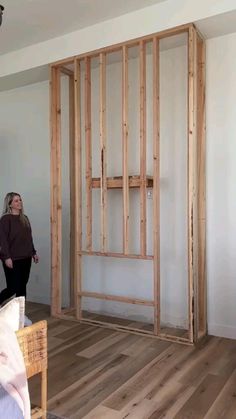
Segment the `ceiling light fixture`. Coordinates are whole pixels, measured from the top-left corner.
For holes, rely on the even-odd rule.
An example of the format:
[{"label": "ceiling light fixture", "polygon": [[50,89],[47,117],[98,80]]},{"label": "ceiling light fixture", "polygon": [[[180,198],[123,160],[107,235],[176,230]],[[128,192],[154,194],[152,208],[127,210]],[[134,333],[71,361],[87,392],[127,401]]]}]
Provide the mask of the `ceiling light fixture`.
[{"label": "ceiling light fixture", "polygon": [[4,9],[4,6],[0,5],[0,27],[2,23],[2,17]]}]

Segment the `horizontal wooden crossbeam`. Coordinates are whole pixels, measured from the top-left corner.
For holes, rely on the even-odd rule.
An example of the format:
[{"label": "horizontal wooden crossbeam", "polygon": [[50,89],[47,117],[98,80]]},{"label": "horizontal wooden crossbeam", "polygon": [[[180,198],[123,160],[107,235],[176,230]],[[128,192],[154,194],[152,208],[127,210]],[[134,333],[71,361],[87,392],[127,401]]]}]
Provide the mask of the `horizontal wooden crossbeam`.
[{"label": "horizontal wooden crossbeam", "polygon": [[[122,176],[119,176],[115,177],[108,177],[107,180],[107,188],[122,188],[123,186],[123,178]],[[128,182],[129,184],[129,188],[136,188],[141,187],[141,181],[140,176],[129,176]],[[92,187],[95,188],[100,188],[101,182],[100,178],[93,178],[92,181]],[[150,176],[146,176],[146,187],[151,188],[153,185],[153,178]]]},{"label": "horizontal wooden crossbeam", "polygon": [[148,306],[152,306],[154,305],[154,301],[149,300],[145,300],[141,299],[124,297],[120,296],[110,295],[99,293],[82,291],[77,294],[81,297],[86,297],[105,300],[111,301],[115,301],[132,304],[143,305]]},{"label": "horizontal wooden crossbeam", "polygon": [[87,251],[83,251],[79,252],[80,255],[91,256],[101,256],[106,257],[121,258],[136,259],[149,260],[153,260],[153,256],[151,255],[147,255],[143,256],[138,254],[127,254],[111,252],[105,252]]}]

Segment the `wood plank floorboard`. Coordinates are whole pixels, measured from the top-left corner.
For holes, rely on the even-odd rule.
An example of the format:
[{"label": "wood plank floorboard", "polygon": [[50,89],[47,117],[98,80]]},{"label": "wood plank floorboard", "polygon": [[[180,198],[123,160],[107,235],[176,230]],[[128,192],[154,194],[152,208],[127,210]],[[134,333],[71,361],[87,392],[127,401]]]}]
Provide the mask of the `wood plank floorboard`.
[{"label": "wood plank floorboard", "polygon": [[[61,320],[50,317],[50,311],[48,306],[36,303],[27,303],[26,310],[27,314],[34,322],[43,319],[48,320],[48,354],[49,358],[48,377],[48,411],[67,419],[184,419],[236,419],[236,341],[217,337],[209,337],[198,347],[185,346],[155,339],[77,323],[71,320]],[[40,382],[38,377],[33,377],[29,382],[31,400],[32,404],[38,404],[40,399]],[[129,324],[126,319],[123,324]]]}]

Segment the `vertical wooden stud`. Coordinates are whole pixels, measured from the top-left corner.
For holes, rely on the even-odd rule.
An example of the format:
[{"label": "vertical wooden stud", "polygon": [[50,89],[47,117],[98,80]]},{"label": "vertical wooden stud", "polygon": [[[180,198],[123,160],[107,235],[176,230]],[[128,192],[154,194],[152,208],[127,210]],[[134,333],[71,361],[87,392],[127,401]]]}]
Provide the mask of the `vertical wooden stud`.
[{"label": "vertical wooden stud", "polygon": [[123,46],[122,51],[122,165],[123,187],[123,254],[129,254],[129,184],[128,161],[128,48],[125,46]]},{"label": "vertical wooden stud", "polygon": [[75,179],[76,179],[75,186],[75,199],[74,203],[75,213],[75,234],[76,238],[75,243],[75,268],[74,268],[76,280],[75,286],[76,304],[76,318],[79,319],[82,317],[82,309],[81,298],[80,294],[82,289],[81,279],[82,273],[82,258],[81,254],[82,246],[82,179],[81,138],[81,70],[80,61],[77,59],[75,59],[74,82],[74,95],[75,121],[75,140],[74,151],[75,149],[74,157]]},{"label": "vertical wooden stud", "polygon": [[188,92],[188,261],[189,267],[188,271],[189,275],[189,338],[192,343],[196,337],[196,332],[198,328],[197,299],[198,292],[197,287],[198,272],[197,257],[198,244],[197,213],[197,145],[196,112],[196,108],[197,104],[196,99],[196,79],[197,75],[196,60],[196,30],[192,25],[189,30],[188,45],[188,62],[189,76],[188,83],[189,87]]},{"label": "vertical wooden stud", "polygon": [[100,84],[100,142],[101,174],[101,251],[106,253],[107,247],[107,173],[106,150],[106,56],[104,53],[100,53],[99,57],[100,79],[99,78]]},{"label": "vertical wooden stud", "polygon": [[200,338],[206,334],[207,330],[206,290],[205,269],[205,245],[206,207],[206,190],[205,181],[206,177],[205,164],[205,70],[205,41],[197,34],[197,168],[198,190],[198,338]]},{"label": "vertical wooden stud", "polygon": [[61,228],[62,221],[61,200],[61,106],[60,83],[60,70],[56,67],[51,67],[51,302],[51,314],[55,316],[61,312],[61,253],[61,249],[62,245],[61,241],[62,237]]},{"label": "vertical wooden stud", "polygon": [[74,294],[75,282],[76,281],[74,269],[75,265],[75,229],[74,231],[75,219],[74,202],[75,200],[75,184],[76,180],[74,174],[75,174],[74,159],[75,151],[74,147],[75,143],[74,138],[75,131],[74,133],[75,124],[74,120],[75,116],[74,101],[74,74],[69,76],[69,156],[70,178],[70,308],[75,306]]},{"label": "vertical wooden stud", "polygon": [[160,85],[159,68],[159,40],[155,37],[153,40],[153,257],[153,270],[154,292],[154,334],[156,335],[160,333],[160,263],[160,115],[159,92]]},{"label": "vertical wooden stud", "polygon": [[44,368],[41,373],[41,401],[42,415],[42,419],[46,419],[47,417],[47,370],[48,369]]},{"label": "vertical wooden stud", "polygon": [[86,227],[86,247],[88,251],[92,251],[92,155],[91,132],[91,61],[90,57],[86,57],[85,60],[85,138],[86,160]]},{"label": "vertical wooden stud", "polygon": [[145,41],[141,41],[139,45],[140,53],[140,245],[140,252],[142,256],[146,256],[146,46]]}]

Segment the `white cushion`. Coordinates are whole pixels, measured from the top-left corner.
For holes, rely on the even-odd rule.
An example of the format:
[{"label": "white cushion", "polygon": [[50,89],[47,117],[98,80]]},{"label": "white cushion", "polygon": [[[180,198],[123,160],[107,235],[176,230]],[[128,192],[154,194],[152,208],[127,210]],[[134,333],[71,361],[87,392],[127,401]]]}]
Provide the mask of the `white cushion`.
[{"label": "white cushion", "polygon": [[0,308],[0,325],[2,320],[3,321],[8,324],[10,328],[14,331],[16,331],[24,327],[24,323],[25,303],[25,297],[17,297],[10,300],[10,301]]}]

